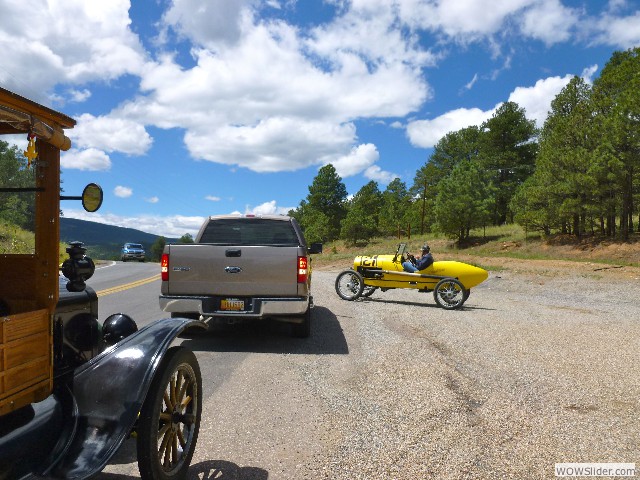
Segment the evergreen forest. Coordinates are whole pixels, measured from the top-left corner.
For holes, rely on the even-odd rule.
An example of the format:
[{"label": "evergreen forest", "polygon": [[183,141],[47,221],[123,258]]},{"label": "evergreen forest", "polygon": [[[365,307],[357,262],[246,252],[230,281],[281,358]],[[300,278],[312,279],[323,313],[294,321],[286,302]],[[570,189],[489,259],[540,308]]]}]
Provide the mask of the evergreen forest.
[{"label": "evergreen forest", "polygon": [[640,47],[614,53],[592,84],[575,76],[554,99],[543,127],[539,130],[517,103],[505,102],[484,123],[448,133],[436,145],[424,165],[418,169],[410,186],[396,177],[382,192],[376,182],[371,181],[349,198],[341,179],[332,165],[322,167],[310,186],[308,196],[290,214],[300,221],[309,241],[330,241],[341,239],[351,243],[405,232],[424,233],[439,232],[461,244],[465,243],[473,229],[515,223],[544,235],[563,234],[580,237],[594,234],[626,241],[635,232],[640,231]]}]

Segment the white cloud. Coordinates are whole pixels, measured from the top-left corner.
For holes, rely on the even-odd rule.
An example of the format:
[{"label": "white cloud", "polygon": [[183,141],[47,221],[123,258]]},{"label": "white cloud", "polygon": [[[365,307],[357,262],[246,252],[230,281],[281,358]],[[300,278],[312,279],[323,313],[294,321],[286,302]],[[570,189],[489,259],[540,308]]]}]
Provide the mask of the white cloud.
[{"label": "white cloud", "polygon": [[222,41],[228,43],[237,42],[241,35],[243,16],[251,13],[244,7],[253,2],[245,0],[236,0],[232,1],[224,0],[172,0],[170,6],[163,16],[162,21],[165,27],[171,27],[183,37],[189,38],[196,44],[215,47],[216,43]]},{"label": "white cloud", "polygon": [[159,197],[155,196],[145,199],[148,203],[150,203],[155,204],[159,202]]},{"label": "white cloud", "polygon": [[344,178],[356,175],[364,171],[373,165],[379,158],[379,153],[375,145],[371,144],[363,144],[352,148],[349,154],[334,159],[330,162],[335,168],[337,173],[340,177]]},{"label": "white cloud", "polygon": [[340,152],[348,148],[355,139],[355,129],[352,123],[340,125],[328,122],[300,121],[293,118],[271,117],[252,125],[240,126],[224,125],[214,131],[202,130],[203,131],[189,130],[185,136],[185,142],[194,157],[225,164],[242,166],[258,172],[271,172],[300,169],[315,164],[328,163]]},{"label": "white cloud", "polygon": [[636,47],[640,44],[640,11],[636,11],[633,15],[625,16],[617,16],[609,14],[605,14],[598,19],[591,22],[589,35],[591,39],[591,43],[597,45],[601,44],[606,45],[610,45],[624,49]]},{"label": "white cloud", "polygon": [[80,150],[74,148],[61,154],[61,169],[75,169],[87,171],[107,171],[111,169],[111,161],[108,155],[104,152],[95,148],[91,148]]},{"label": "white cloud", "polygon": [[464,86],[464,90],[471,90],[479,78],[477,72],[470,81]]},{"label": "white cloud", "polygon": [[[407,135],[412,145],[417,147],[428,148],[432,147],[443,137],[447,134],[471,126],[479,126],[491,117],[500,105],[491,110],[485,111],[478,109],[458,109],[450,111],[433,119],[411,121],[407,126]],[[542,127],[550,110],[552,101],[569,82],[574,75],[566,75],[562,77],[556,76],[538,80],[533,87],[518,87],[509,95],[508,100],[516,103],[524,109],[527,118],[535,121],[538,127]],[[587,81],[597,69],[597,65],[583,69],[583,75]]]},{"label": "white cloud", "polygon": [[132,196],[133,192],[132,188],[121,186],[116,186],[113,192],[115,196],[122,198],[128,198]]},{"label": "white cloud", "polygon": [[392,180],[396,178],[400,178],[400,175],[382,170],[378,165],[373,165],[364,170],[364,176],[369,179],[375,181],[381,185],[385,185],[389,184]]},{"label": "white cloud", "polygon": [[255,207],[251,208],[247,206],[244,214],[265,215],[285,215],[291,210],[296,207],[281,207],[277,206],[277,202],[273,200],[264,203]]},{"label": "white cloud", "polygon": [[95,117],[90,114],[82,114],[77,120],[77,126],[68,132],[69,137],[80,147],[86,148],[91,147],[111,152],[116,151],[131,155],[141,155],[147,152],[153,141],[143,125],[137,122],[114,116],[105,116]]},{"label": "white cloud", "polygon": [[164,236],[170,238],[178,238],[188,232],[195,237],[204,221],[205,217],[197,216],[184,216],[180,215],[164,216],[147,215],[131,216],[124,216],[101,212],[89,213],[82,210],[64,209],[64,216],[68,218],[73,218],[123,227],[132,228],[148,233]]},{"label": "white cloud", "polygon": [[397,22],[397,8],[390,2],[369,0],[365,2],[354,1],[344,15],[337,17],[333,22],[319,26],[313,29],[307,44],[314,52],[339,64],[343,61],[342,55],[348,52],[367,59],[373,63],[375,68],[380,68],[386,63],[403,63],[417,67],[434,66],[438,57],[422,47],[417,36],[408,36],[400,29],[394,26]]},{"label": "white cloud", "polygon": [[429,0],[399,0],[398,3],[400,15],[403,21],[414,28],[441,32],[450,37],[464,42],[473,41],[492,35],[504,28],[505,24],[509,17],[521,13],[523,9],[534,3],[537,0],[499,0],[492,2],[490,8],[485,0],[445,0],[441,1]]},{"label": "white cloud", "polygon": [[91,91],[87,89],[69,89],[68,94],[69,100],[72,102],[81,103],[85,101],[91,97]]},{"label": "white cloud", "polygon": [[57,84],[66,82],[78,84],[94,80],[107,81],[128,73],[139,73],[145,57],[145,53],[136,35],[131,32],[128,11],[130,7],[129,0],[116,0],[105,2],[87,2],[83,0],[31,0],[27,2],[3,2],[0,20],[0,50],[2,54],[2,68],[0,72],[0,83],[4,87],[48,105],[46,94]]},{"label": "white cloud", "polygon": [[[418,109],[432,93],[421,72],[422,66],[433,63],[432,55],[422,50],[414,38],[403,33],[386,7],[384,16],[370,15],[366,20],[347,14],[305,36],[302,30],[277,20],[257,21],[245,8],[231,13],[230,23],[239,25],[243,33],[238,39],[212,44],[211,32],[196,25],[189,35],[207,48],[192,49],[195,66],[187,68],[177,64],[175,57],[164,55],[155,64],[146,64],[140,87],[146,94],[125,104],[111,115],[165,128],[183,127],[185,143],[192,157],[229,165],[236,165],[260,172],[290,171],[328,163],[349,153],[358,140],[352,119],[367,118],[401,117]],[[164,20],[174,26],[183,23],[186,13],[210,8],[209,4],[191,0],[172,3],[173,13]],[[348,43],[342,48],[334,49],[338,40]]]},{"label": "white cloud", "polygon": [[572,40],[579,40],[594,45],[609,45],[623,49],[632,48],[640,44],[640,12],[634,3],[621,0],[611,0],[591,7],[600,8],[590,17],[583,7],[572,8],[560,0],[496,0],[489,3],[485,0],[397,0],[397,10],[401,21],[415,31],[424,30],[442,36],[441,44],[453,41],[465,44],[476,42],[486,42],[496,56],[511,37],[522,37],[540,40],[548,46]]},{"label": "white cloud", "polygon": [[581,75],[581,76],[585,81],[587,83],[592,84],[593,82],[593,75],[597,72],[599,68],[597,64],[591,66],[584,69]]},{"label": "white cloud", "polygon": [[[337,16],[309,28],[278,19],[278,11],[296,2],[247,0],[170,0],[158,25],[161,39],[174,40],[176,34],[189,43],[191,58],[185,62],[182,54],[158,51],[152,59],[131,27],[130,1],[88,2],[81,0],[30,0],[27,6],[13,1],[4,6],[0,20],[0,47],[3,53],[0,83],[45,104],[44,93],[61,84],[67,101],[81,102],[92,96],[86,82],[111,81],[129,73],[140,82],[139,96],[127,100],[106,116],[79,115],[77,127],[69,132],[76,145],[87,150],[66,153],[66,168],[109,169],[111,162],[105,151],[143,156],[154,143],[145,126],[184,129],[184,141],[192,157],[260,172],[290,171],[328,163],[338,164],[346,176],[362,174],[382,182],[394,176],[375,165],[379,155],[375,146],[360,146],[355,125],[358,119],[393,119],[392,128],[398,128],[434,96],[423,70],[435,66],[451,43],[484,42],[496,57],[507,48],[503,68],[509,68],[514,50],[508,47],[510,39],[535,38],[549,45],[574,39],[578,32],[592,39],[592,43],[631,46],[640,43],[640,11],[624,16],[629,7],[621,0],[612,1],[595,16],[587,17],[586,11],[566,7],[561,0],[496,0],[488,7],[485,0],[332,0]],[[494,112],[470,108],[451,111],[433,119],[420,119],[407,123],[407,134],[413,146],[431,147],[447,132],[483,122]],[[566,78],[556,77],[560,82],[545,78],[532,87],[516,89],[512,95],[539,124],[546,114],[549,97]],[[263,19],[259,16],[266,8],[276,9]],[[479,77],[475,75],[464,88],[471,89]],[[424,36],[424,32],[434,33],[435,39]]]},{"label": "white cloud", "polygon": [[211,195],[207,195],[206,197],[205,195],[205,199],[210,201],[217,202],[221,200],[221,198],[216,196]]},{"label": "white cloud", "polygon": [[424,148],[431,148],[443,137],[448,133],[462,129],[470,126],[479,125],[491,117],[495,109],[486,111],[477,108],[469,109],[461,108],[448,112],[433,119],[427,120],[417,120],[409,122],[407,126],[407,135],[412,145]]},{"label": "white cloud", "polygon": [[522,32],[532,38],[541,40],[548,45],[566,41],[570,38],[573,28],[578,24],[579,18],[578,11],[564,6],[559,0],[543,0],[535,3],[522,14],[521,26]]},{"label": "white cloud", "polygon": [[535,120],[538,127],[542,127],[548,115],[553,100],[570,81],[573,75],[566,75],[563,77],[551,77],[544,79],[538,80],[534,86],[530,87],[518,87],[509,95],[509,100],[516,103],[525,109],[527,118]]}]

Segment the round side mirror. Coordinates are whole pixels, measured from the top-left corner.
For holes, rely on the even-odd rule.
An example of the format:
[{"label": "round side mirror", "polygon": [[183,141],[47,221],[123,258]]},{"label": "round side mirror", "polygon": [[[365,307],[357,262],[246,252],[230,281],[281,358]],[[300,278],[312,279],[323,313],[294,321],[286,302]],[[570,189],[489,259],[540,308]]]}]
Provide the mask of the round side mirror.
[{"label": "round side mirror", "polygon": [[103,200],[103,192],[102,188],[98,185],[94,183],[89,183],[84,189],[82,195],[82,204],[84,209],[88,212],[94,212],[98,210],[102,204]]}]

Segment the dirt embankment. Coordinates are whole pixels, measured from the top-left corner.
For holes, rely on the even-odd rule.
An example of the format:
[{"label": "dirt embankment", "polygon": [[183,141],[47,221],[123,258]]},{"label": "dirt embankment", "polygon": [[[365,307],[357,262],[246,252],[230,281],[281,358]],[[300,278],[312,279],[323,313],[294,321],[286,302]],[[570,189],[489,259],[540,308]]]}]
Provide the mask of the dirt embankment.
[{"label": "dirt embankment", "polygon": [[[572,236],[558,236],[546,241],[497,241],[461,250],[452,250],[449,242],[445,240],[428,241],[436,260],[455,260],[477,265],[493,271],[507,270],[517,272],[548,276],[560,276],[575,275],[596,278],[624,278],[632,280],[640,280],[640,238],[634,237],[630,242],[619,242],[599,239],[587,238],[578,241]],[[372,254],[368,250],[377,249],[377,253],[391,253],[394,248],[390,245],[382,247],[368,246],[360,251],[356,248],[345,249],[339,257],[330,253],[315,257],[314,269],[323,270],[341,270],[352,266],[353,257],[347,257],[345,253],[360,254]],[[423,239],[414,239],[408,242],[415,250]],[[535,257],[545,257],[542,259],[531,259],[517,258],[526,256]]]}]

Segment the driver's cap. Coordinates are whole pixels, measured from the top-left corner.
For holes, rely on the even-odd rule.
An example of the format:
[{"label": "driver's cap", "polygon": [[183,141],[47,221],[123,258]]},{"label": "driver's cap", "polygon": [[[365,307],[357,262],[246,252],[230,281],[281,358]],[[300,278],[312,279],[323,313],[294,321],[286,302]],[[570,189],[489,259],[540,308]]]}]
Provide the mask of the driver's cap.
[{"label": "driver's cap", "polygon": [[425,244],[422,247],[422,251],[425,252],[425,251],[428,252],[430,251],[430,249],[429,245]]}]

